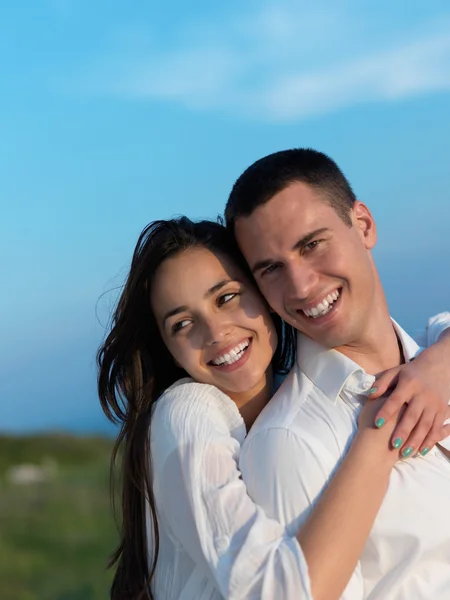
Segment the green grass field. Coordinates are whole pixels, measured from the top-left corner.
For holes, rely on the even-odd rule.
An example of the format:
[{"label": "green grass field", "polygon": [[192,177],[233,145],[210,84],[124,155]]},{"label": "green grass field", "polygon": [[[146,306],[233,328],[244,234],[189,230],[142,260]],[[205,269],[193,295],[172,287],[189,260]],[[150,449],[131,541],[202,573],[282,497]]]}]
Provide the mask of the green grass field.
[{"label": "green grass field", "polygon": [[[108,556],[115,547],[117,536],[110,506],[109,487],[109,461],[112,444],[110,440],[97,437],[87,438],[63,435],[45,435],[24,437],[0,436],[0,600],[106,600],[112,575],[106,568]],[[27,463],[39,465],[43,461],[53,465],[49,481],[21,484],[11,481],[11,466]]]}]

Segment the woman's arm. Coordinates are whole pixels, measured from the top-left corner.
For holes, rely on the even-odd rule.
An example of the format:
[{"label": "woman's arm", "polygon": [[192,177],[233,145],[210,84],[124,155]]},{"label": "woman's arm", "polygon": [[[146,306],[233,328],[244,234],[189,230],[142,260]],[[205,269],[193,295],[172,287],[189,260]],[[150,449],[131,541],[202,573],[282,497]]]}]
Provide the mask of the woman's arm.
[{"label": "woman's arm", "polygon": [[374,422],[380,420],[385,422],[396,417],[404,404],[408,402],[408,407],[393,433],[392,439],[400,438],[403,442],[402,448],[412,448],[413,453],[420,452],[425,454],[438,442],[450,435],[450,426],[444,424],[449,417],[450,389],[450,312],[443,312],[429,319],[425,334],[421,341],[426,348],[422,352],[418,353],[413,361],[386,371],[378,376],[373,384],[376,391],[371,397],[376,399],[390,390],[391,394],[374,418]]},{"label": "woman's arm", "polygon": [[[387,431],[377,430],[371,426],[378,402],[366,403],[360,418],[360,429],[341,465],[297,535],[308,565],[312,591],[315,600],[334,600],[340,598],[354,571],[387,489],[390,474],[393,466],[398,458],[398,451],[393,451],[389,443],[392,427]],[[346,600],[356,596],[345,595]]]},{"label": "woman's arm", "polygon": [[[184,397],[178,403],[178,410],[171,408],[170,434],[178,443],[169,454],[163,452],[157,441],[152,450],[155,473],[159,481],[155,495],[159,512],[163,511],[171,530],[194,561],[209,571],[222,595],[227,598],[272,600],[276,598],[303,600],[337,600],[353,572],[387,487],[389,474],[395,461],[394,453],[388,449],[389,432],[372,429],[366,426],[357,436],[352,447],[329,487],[296,537],[289,537],[280,523],[267,517],[249,497],[237,466],[239,443],[225,426],[220,425],[209,408],[222,394],[210,386],[191,384],[191,389],[184,388]],[[162,441],[169,436],[160,426],[170,423],[160,415],[158,423],[151,425]],[[301,454],[295,459],[301,461]]]},{"label": "woman's arm", "polygon": [[297,540],[287,535],[282,525],[264,514],[263,510],[250,499],[237,465],[240,447],[245,435],[243,422],[235,405],[229,398],[211,386],[191,383],[169,391],[159,401],[152,420],[152,441],[151,450],[155,484],[154,488],[157,510],[170,530],[197,566],[211,577],[223,597],[232,600],[272,600],[279,598],[290,600],[312,600],[306,563]]}]

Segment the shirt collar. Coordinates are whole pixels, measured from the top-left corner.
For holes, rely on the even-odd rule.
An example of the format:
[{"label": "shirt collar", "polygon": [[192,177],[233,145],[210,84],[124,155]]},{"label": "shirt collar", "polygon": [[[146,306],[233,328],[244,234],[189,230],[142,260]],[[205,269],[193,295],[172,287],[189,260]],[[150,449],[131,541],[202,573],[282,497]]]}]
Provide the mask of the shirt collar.
[{"label": "shirt collar", "polygon": [[[358,364],[340,352],[325,347],[308,337],[298,332],[297,343],[297,361],[298,367],[332,402],[336,402],[344,387],[348,387],[349,391],[356,393],[367,392],[375,379],[372,375],[368,375]],[[392,319],[393,325],[401,344],[406,362],[410,361],[420,349],[414,340]]]},{"label": "shirt collar", "polygon": [[402,346],[404,357],[406,362],[411,361],[421,350],[421,349],[414,339],[405,331],[401,327],[395,320],[391,318],[394,328],[397,334],[399,340]]}]

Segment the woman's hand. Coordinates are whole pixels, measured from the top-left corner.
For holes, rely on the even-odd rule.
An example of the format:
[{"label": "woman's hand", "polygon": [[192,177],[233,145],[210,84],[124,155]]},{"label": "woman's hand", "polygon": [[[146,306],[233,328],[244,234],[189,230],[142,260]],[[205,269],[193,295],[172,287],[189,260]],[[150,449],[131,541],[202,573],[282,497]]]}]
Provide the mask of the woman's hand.
[{"label": "woman's hand", "polygon": [[422,352],[414,361],[387,371],[378,375],[374,384],[376,391],[369,396],[371,402],[378,399],[392,389],[392,392],[374,416],[374,424],[383,428],[404,410],[392,435],[391,442],[393,446],[401,451],[403,457],[407,457],[419,452],[424,456],[439,441],[450,435],[450,410],[448,405],[450,398],[450,333],[445,333],[437,343]]},{"label": "woman's hand", "polygon": [[392,466],[400,458],[399,451],[392,446],[391,441],[392,435],[403,409],[399,413],[396,418],[394,417],[387,422],[382,428],[378,428],[374,425],[376,416],[386,401],[386,396],[376,400],[366,401],[358,417],[358,432],[356,437],[362,440],[364,439],[364,444],[368,445],[378,456],[380,460],[387,459]]}]

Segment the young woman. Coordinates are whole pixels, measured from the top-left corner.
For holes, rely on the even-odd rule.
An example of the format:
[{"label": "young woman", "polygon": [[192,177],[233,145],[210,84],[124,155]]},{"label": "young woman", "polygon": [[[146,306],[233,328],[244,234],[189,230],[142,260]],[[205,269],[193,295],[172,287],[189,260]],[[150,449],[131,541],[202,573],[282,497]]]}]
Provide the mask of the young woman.
[{"label": "young woman", "polygon": [[[195,223],[185,218],[151,223],[141,234],[134,254],[130,272],[117,307],[110,333],[98,353],[100,402],[107,417],[121,426],[113,457],[113,464],[120,449],[122,460],[122,538],[111,562],[117,566],[111,593],[113,600],[152,598],[156,600],[283,599],[312,600],[316,577],[331,583],[326,590],[322,584],[319,600],[338,599],[352,574],[386,490],[391,469],[399,455],[388,445],[394,424],[377,431],[372,425],[377,406],[369,402],[362,411],[359,431],[346,458],[307,522],[294,538],[287,537],[281,525],[267,517],[248,495],[237,466],[239,450],[248,430],[273,393],[275,379],[290,369],[294,355],[294,333],[268,307],[253,285],[244,261],[223,226],[207,221]],[[335,553],[324,558],[320,548],[325,545]]]}]

